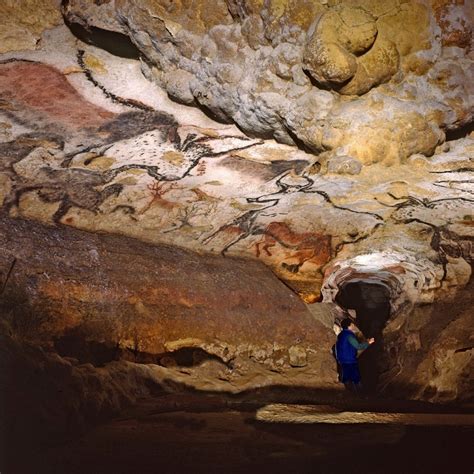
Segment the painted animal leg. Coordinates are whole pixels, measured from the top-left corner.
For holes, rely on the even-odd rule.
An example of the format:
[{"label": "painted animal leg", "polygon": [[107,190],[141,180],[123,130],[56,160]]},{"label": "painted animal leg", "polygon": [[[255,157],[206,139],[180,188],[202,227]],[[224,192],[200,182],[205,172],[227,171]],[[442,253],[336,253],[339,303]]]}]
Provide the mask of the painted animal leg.
[{"label": "painted animal leg", "polygon": [[66,198],[62,200],[59,207],[52,217],[53,222],[57,224],[61,224],[61,220],[73,206],[72,204],[67,197]]},{"label": "painted animal leg", "polygon": [[268,256],[272,256],[272,254],[269,249],[277,245],[275,241],[270,241],[272,242],[268,242],[263,246],[263,250],[267,253]]}]

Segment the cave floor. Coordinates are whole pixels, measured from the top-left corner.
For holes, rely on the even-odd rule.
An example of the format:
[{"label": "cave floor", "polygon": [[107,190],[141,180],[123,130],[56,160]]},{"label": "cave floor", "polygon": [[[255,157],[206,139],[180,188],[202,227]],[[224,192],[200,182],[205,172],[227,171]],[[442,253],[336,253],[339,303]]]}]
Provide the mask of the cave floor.
[{"label": "cave floor", "polygon": [[[142,400],[119,417],[97,426],[81,437],[53,443],[25,456],[15,472],[54,473],[201,473],[265,472],[306,473],[370,472],[375,473],[458,473],[471,472],[474,464],[470,452],[474,431],[474,416],[468,407],[436,406],[427,404],[362,398],[354,399],[339,395],[332,396],[332,404],[306,403],[309,397],[293,395],[272,397],[273,404],[266,404],[267,393],[256,399],[250,396],[235,398],[178,393]],[[330,418],[342,412],[345,416],[338,422],[318,418],[318,414]],[[396,421],[395,414],[411,415],[411,421]],[[371,423],[362,418],[371,412]],[[283,421],[276,422],[277,414],[283,415]],[[309,411],[314,418],[305,418]]]}]

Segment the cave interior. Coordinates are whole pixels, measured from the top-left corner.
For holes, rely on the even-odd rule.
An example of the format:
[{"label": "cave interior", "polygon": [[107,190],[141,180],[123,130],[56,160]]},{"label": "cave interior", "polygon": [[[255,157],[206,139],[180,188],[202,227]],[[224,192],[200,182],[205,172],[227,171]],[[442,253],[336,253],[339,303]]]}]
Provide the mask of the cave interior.
[{"label": "cave interior", "polygon": [[[473,300],[474,212],[473,200],[474,121],[473,54],[474,4],[468,0],[398,0],[316,1],[197,0],[180,3],[166,0],[39,0],[24,2],[0,2],[0,474],[119,473],[348,473],[472,473],[470,445],[474,432]],[[355,394],[340,384],[333,350],[341,318],[349,312],[355,321],[359,341],[376,340],[358,356],[363,389]]]}]

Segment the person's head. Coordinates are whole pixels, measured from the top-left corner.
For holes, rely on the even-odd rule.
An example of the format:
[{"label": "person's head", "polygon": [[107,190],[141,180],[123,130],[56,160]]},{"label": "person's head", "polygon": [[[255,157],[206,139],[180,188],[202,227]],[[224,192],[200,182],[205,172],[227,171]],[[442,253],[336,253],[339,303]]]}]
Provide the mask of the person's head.
[{"label": "person's head", "polygon": [[354,323],[353,323],[352,319],[348,318],[346,318],[341,321],[341,327],[344,329],[351,329],[351,325],[352,327]]}]

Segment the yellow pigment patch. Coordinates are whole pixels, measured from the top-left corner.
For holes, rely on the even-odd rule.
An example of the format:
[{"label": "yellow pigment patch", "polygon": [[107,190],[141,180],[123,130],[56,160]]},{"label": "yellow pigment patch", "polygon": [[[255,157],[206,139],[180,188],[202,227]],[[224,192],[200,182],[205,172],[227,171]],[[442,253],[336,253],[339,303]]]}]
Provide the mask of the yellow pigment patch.
[{"label": "yellow pigment patch", "polygon": [[199,128],[199,131],[203,134],[209,137],[214,138],[218,138],[219,136],[219,132],[216,130],[209,128]]},{"label": "yellow pigment patch", "polygon": [[132,169],[127,171],[128,174],[139,175],[145,174],[146,172],[146,170],[142,169]]},{"label": "yellow pigment patch", "polygon": [[81,73],[83,72],[81,68],[78,66],[70,66],[66,68],[61,72],[65,75],[67,75]]},{"label": "yellow pigment patch", "polygon": [[174,165],[178,166],[182,164],[184,160],[183,154],[181,152],[173,151],[167,151],[162,155],[162,159]]},{"label": "yellow pigment patch", "polygon": [[95,56],[91,54],[86,54],[84,59],[84,63],[88,69],[89,69],[100,74],[104,74],[107,73],[107,70],[103,63],[100,59]]},{"label": "yellow pigment patch", "polygon": [[111,157],[104,156],[100,156],[96,158],[93,158],[91,162],[87,165],[89,169],[104,170],[108,169],[116,162],[115,158]]},{"label": "yellow pigment patch", "polygon": [[117,183],[125,185],[133,185],[137,184],[137,180],[133,177],[129,176],[117,181]]}]

